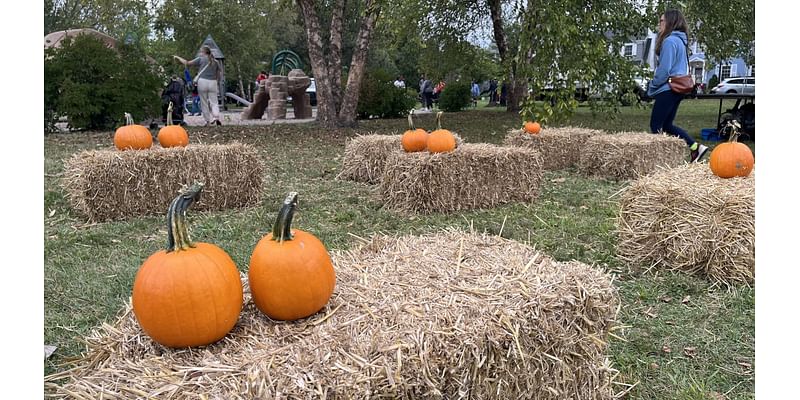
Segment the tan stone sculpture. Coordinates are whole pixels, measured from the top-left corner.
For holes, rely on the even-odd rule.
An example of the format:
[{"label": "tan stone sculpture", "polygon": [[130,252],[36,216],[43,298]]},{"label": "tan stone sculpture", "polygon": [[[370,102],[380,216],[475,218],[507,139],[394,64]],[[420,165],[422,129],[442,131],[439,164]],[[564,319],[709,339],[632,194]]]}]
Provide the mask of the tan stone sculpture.
[{"label": "tan stone sculpture", "polygon": [[295,119],[306,119],[312,117],[312,109],[310,103],[310,96],[305,92],[312,82],[301,69],[294,69],[289,72],[288,76],[272,75],[267,79],[260,82],[252,104],[242,112],[242,119],[261,119],[266,109],[270,119],[286,119],[288,95],[292,97]]}]

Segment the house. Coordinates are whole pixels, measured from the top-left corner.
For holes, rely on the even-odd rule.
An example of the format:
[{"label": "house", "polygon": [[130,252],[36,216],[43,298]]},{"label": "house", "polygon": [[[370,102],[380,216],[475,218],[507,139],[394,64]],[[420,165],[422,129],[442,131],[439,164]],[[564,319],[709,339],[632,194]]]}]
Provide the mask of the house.
[{"label": "house", "polygon": [[[713,64],[707,61],[702,46],[698,42],[694,41],[689,46],[689,59],[690,71],[694,76],[695,82],[700,83],[707,84],[713,75],[717,75],[720,81],[729,77],[748,76],[755,76],[755,65],[747,65],[744,59],[740,58],[733,58],[718,64]],[[624,56],[631,58],[631,60],[641,65],[646,65],[653,71],[656,65],[655,56],[655,44],[657,33],[649,30],[642,38],[637,38],[623,45],[620,53]]]}]

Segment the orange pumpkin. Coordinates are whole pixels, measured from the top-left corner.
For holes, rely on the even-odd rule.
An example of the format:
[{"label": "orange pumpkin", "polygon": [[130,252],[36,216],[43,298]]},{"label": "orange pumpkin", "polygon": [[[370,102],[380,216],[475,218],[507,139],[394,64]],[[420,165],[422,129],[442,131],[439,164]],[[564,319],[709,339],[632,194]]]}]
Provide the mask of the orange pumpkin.
[{"label": "orange pumpkin", "polygon": [[259,241],[251,256],[248,277],[253,300],[258,309],[272,319],[289,321],[307,317],[316,313],[328,303],[335,286],[335,274],[330,256],[323,243],[314,235],[298,229],[291,229],[291,223],[297,203],[298,194],[292,191],[285,200],[274,225],[272,233],[268,234]]},{"label": "orange pumpkin", "polygon": [[148,129],[141,125],[135,124],[130,113],[125,113],[126,124],[118,128],[115,132],[113,140],[117,149],[122,150],[134,149],[138,150],[145,149],[149,149],[152,145],[153,140],[152,135]]},{"label": "orange pumpkin", "polygon": [[408,119],[409,125],[409,129],[403,133],[401,140],[402,147],[407,152],[416,152],[425,150],[427,148],[428,134],[423,128],[415,129],[412,118],[414,110],[412,109],[409,114]]},{"label": "orange pumpkin", "polygon": [[172,116],[173,108],[173,104],[171,101],[168,106],[167,117],[167,122],[165,126],[160,129],[157,137],[161,146],[166,148],[171,147],[184,147],[188,145],[189,141],[188,133],[186,131],[181,125],[173,125]]},{"label": "orange pumpkin", "polygon": [[745,177],[750,174],[754,166],[754,156],[750,148],[744,144],[737,142],[738,132],[734,127],[733,132],[731,133],[729,141],[718,145],[713,150],[709,159],[709,163],[712,173],[722,178],[741,177]]},{"label": "orange pumpkin", "polygon": [[191,243],[185,224],[185,214],[188,207],[201,196],[202,184],[195,184],[173,200],[167,212],[168,230],[168,249],[156,252],[146,259],[137,272],[133,286],[132,301],[134,313],[142,329],[155,341],[165,346],[177,348],[201,346],[213,343],[223,338],[237,323],[243,304],[243,289],[240,275],[234,262],[224,250],[210,243]]},{"label": "orange pumpkin", "polygon": [[541,125],[537,122],[531,122],[529,121],[524,123],[524,130],[529,133],[532,134],[539,134],[541,130]]},{"label": "orange pumpkin", "polygon": [[441,116],[444,114],[441,111],[437,113],[437,130],[433,131],[429,136],[427,145],[429,153],[440,153],[453,151],[456,147],[456,141],[454,135],[448,130],[441,128]]}]

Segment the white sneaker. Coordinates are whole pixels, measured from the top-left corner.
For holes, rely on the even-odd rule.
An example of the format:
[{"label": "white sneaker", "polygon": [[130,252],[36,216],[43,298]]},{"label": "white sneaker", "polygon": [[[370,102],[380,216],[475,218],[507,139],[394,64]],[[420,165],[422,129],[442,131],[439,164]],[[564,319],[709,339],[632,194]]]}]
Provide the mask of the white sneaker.
[{"label": "white sneaker", "polygon": [[702,144],[698,144],[698,146],[697,150],[693,150],[691,153],[691,162],[697,162],[701,160],[703,156],[707,153],[708,149],[708,147]]}]

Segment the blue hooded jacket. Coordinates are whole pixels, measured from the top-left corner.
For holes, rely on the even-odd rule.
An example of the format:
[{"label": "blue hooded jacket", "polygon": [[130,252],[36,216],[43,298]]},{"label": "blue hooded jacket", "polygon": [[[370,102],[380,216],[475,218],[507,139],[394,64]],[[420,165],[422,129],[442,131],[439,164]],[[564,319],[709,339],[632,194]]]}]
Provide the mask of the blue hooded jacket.
[{"label": "blue hooded jacket", "polygon": [[662,41],[662,47],[653,79],[649,82],[648,89],[648,96],[653,97],[658,94],[670,90],[667,79],[671,76],[688,75],[687,52],[687,37],[684,32],[674,31]]}]

